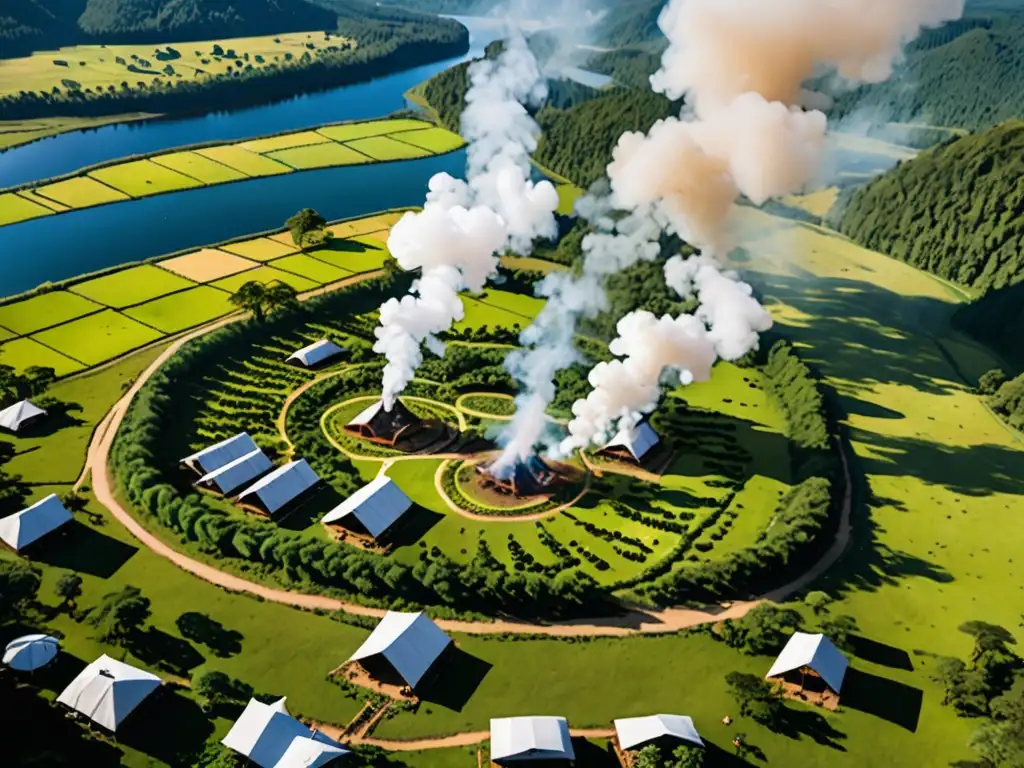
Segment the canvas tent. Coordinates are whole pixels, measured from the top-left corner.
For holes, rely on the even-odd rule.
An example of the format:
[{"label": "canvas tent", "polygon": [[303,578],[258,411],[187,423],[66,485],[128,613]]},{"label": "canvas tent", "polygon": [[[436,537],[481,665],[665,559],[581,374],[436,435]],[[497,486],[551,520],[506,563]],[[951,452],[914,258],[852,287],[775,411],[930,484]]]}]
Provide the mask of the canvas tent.
[{"label": "canvas tent", "polygon": [[345,430],[375,442],[392,445],[400,438],[412,434],[422,425],[422,420],[408,409],[400,400],[396,400],[390,411],[384,409],[383,400],[378,400],[363,410],[345,426]]},{"label": "canvas tent", "polygon": [[408,613],[388,611],[370,635],[348,661],[358,662],[371,673],[381,670],[376,665],[382,658],[410,687],[415,688],[452,641],[434,622],[422,613]]},{"label": "canvas tent", "polygon": [[620,719],[614,721],[619,747],[624,750],[640,749],[649,744],[663,740],[674,740],[683,741],[698,746],[704,746],[703,742],[696,730],[691,718],[686,716],[660,714],[651,716]]},{"label": "canvas tent", "polygon": [[219,442],[181,460],[181,462],[201,475],[206,475],[227,464],[260,449],[247,433],[243,432]]},{"label": "canvas tent", "polygon": [[0,411],[0,427],[15,432],[46,416],[46,411],[36,406],[28,400],[23,400]]},{"label": "canvas tent", "polygon": [[4,650],[3,663],[13,669],[21,671],[33,671],[46,665],[54,659],[59,651],[59,642],[57,638],[43,634],[30,634],[15,639],[8,643]]},{"label": "canvas tent", "polygon": [[161,686],[161,680],[157,676],[106,656],[102,655],[82,671],[58,696],[57,701],[79,712],[110,731],[115,731],[126,717],[139,706],[144,699]]},{"label": "canvas tent", "polygon": [[293,353],[287,358],[287,362],[300,364],[306,367],[312,367],[330,358],[346,352],[343,348],[328,339],[323,339],[300,349]]},{"label": "canvas tent", "polygon": [[602,447],[599,453],[622,458],[629,458],[637,462],[642,461],[645,456],[659,444],[660,439],[649,423],[645,421],[632,428],[624,427],[606,444]]},{"label": "canvas tent", "polygon": [[566,719],[562,717],[542,716],[529,716],[494,719],[490,720],[490,748],[492,761],[503,764],[523,761],[546,760],[574,760],[575,756]]},{"label": "canvas tent", "polygon": [[240,457],[208,473],[199,479],[196,484],[202,486],[212,488],[226,494],[255,479],[269,470],[273,468],[273,463],[258,447],[255,451]]},{"label": "canvas tent", "polygon": [[839,695],[848,666],[848,660],[825,635],[795,632],[779,655],[765,678],[777,678],[795,670],[809,669],[816,673],[833,692]]},{"label": "canvas tent", "polygon": [[273,515],[304,492],[318,483],[320,479],[305,460],[301,459],[293,461],[278,468],[249,487],[236,497],[236,501],[257,505],[264,509],[267,513]]},{"label": "canvas tent", "polygon": [[15,551],[20,551],[49,533],[70,522],[73,518],[56,494],[50,495],[21,511],[0,520],[0,539]]},{"label": "canvas tent", "polygon": [[337,523],[354,518],[372,537],[377,538],[392,525],[412,506],[412,502],[389,476],[381,474],[325,515],[322,521],[326,523]]},{"label": "canvas tent", "polygon": [[320,733],[310,729],[287,712],[285,697],[268,705],[252,698],[221,743],[263,768],[316,768],[348,753],[341,745]]}]

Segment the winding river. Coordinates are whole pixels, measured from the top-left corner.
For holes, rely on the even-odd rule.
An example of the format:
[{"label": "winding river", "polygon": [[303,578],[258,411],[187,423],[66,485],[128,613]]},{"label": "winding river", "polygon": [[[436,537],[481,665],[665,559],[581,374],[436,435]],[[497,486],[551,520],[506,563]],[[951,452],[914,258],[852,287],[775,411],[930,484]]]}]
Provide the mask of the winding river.
[{"label": "winding river", "polygon": [[[463,150],[438,157],[365,166],[342,167],[251,180],[66,213],[0,228],[0,295],[19,293],[38,284],[278,226],[300,207],[315,207],[329,219],[355,216],[380,209],[421,204],[427,179],[439,170],[461,176],[466,161]],[[253,108],[189,118],[117,125],[59,135],[0,154],[0,188],[64,173],[92,164],[128,155],[214,140],[237,140],[285,130],[306,128],[324,123],[381,116],[406,106],[406,90],[456,63],[481,54],[485,46],[500,35],[500,28],[489,20],[458,17],[471,30],[471,48],[465,57],[440,61],[367,82]]]}]

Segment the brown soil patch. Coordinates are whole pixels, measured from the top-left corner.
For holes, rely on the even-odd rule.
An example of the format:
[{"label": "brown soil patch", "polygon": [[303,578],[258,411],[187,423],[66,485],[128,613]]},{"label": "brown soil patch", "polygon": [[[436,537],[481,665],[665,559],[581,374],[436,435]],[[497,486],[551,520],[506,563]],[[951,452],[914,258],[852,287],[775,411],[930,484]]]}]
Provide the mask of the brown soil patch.
[{"label": "brown soil patch", "polygon": [[257,267],[257,263],[243,257],[215,249],[206,248],[185,255],[158,262],[158,266],[195,282],[204,283],[239,273]]},{"label": "brown soil patch", "polygon": [[387,696],[395,701],[408,701],[417,702],[418,698],[408,686],[383,683],[372,676],[357,662],[347,662],[331,672],[330,677],[342,677],[351,683],[361,687]]},{"label": "brown soil patch", "polygon": [[513,494],[499,491],[477,468],[481,463],[477,461],[467,461],[457,469],[456,483],[459,490],[466,498],[485,506],[511,510],[520,509],[527,510],[546,502],[551,498],[551,493],[520,497]]}]

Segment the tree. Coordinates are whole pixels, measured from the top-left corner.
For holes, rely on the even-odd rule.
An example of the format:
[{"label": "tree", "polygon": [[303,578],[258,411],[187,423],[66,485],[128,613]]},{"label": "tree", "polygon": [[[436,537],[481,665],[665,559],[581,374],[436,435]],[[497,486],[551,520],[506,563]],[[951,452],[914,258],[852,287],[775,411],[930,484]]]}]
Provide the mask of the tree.
[{"label": "tree", "polygon": [[749,716],[758,722],[771,725],[778,721],[784,707],[780,688],[756,675],[734,671],[727,674],[725,679],[730,693],[737,703],[741,715]]},{"label": "tree", "polygon": [[832,597],[822,591],[813,591],[805,595],[804,602],[811,610],[815,616],[820,616],[828,612],[828,607],[832,601]]},{"label": "tree", "polygon": [[67,573],[60,576],[55,586],[55,593],[62,601],[64,607],[68,608],[72,607],[77,599],[82,593],[82,577],[76,573]]},{"label": "tree", "polygon": [[852,652],[851,635],[857,631],[857,624],[855,619],[848,615],[842,615],[822,621],[820,625],[820,631],[830,639],[837,648],[847,652]]},{"label": "tree", "polygon": [[799,626],[799,616],[794,610],[781,608],[774,604],[766,602],[758,605],[741,618],[736,620],[727,620],[722,626],[721,637],[731,647],[744,649],[747,653],[754,654],[772,653],[780,649],[786,637],[786,630]]},{"label": "tree", "polygon": [[275,282],[268,287],[264,295],[264,310],[266,314],[271,314],[280,309],[284,309],[294,307],[298,302],[296,291],[290,285],[279,282]]},{"label": "tree", "polygon": [[661,751],[657,745],[652,744],[644,747],[636,754],[631,768],[663,768],[663,764]]},{"label": "tree", "polygon": [[252,687],[219,671],[209,671],[199,677],[192,685],[193,692],[205,699],[211,709],[223,703],[246,702],[253,694]]},{"label": "tree", "polygon": [[706,752],[704,748],[689,744],[681,744],[674,749],[672,753],[672,757],[669,763],[669,768],[703,768],[704,765]]},{"label": "tree", "polygon": [[981,376],[978,385],[978,390],[981,394],[988,395],[994,394],[1007,380],[1007,375],[1000,369],[992,369]]},{"label": "tree", "polygon": [[41,582],[39,575],[28,565],[19,561],[0,561],[0,620],[5,620],[13,618],[20,614],[28,603],[36,598]]},{"label": "tree", "polygon": [[133,632],[141,628],[151,615],[151,601],[141,594],[141,590],[133,586],[126,586],[122,591],[105,595],[95,614],[91,617],[90,622],[100,630],[100,638],[105,641],[117,643],[121,642]]},{"label": "tree", "polygon": [[254,319],[258,322],[262,322],[267,315],[277,310],[294,306],[297,302],[297,295],[294,289],[285,283],[275,282],[268,285],[255,281],[249,281],[242,285],[229,299],[233,305],[252,312]]},{"label": "tree", "polygon": [[304,248],[323,243],[327,238],[325,231],[326,219],[315,210],[310,208],[305,208],[287,220],[285,224],[289,231],[295,245]]}]

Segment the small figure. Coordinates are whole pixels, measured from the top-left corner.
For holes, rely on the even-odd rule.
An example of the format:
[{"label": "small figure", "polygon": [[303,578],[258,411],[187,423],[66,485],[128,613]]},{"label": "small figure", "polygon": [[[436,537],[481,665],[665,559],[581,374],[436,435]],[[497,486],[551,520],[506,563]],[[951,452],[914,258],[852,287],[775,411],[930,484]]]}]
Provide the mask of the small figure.
[{"label": "small figure", "polygon": [[722,722],[725,725],[731,725],[732,721],[732,719],[729,715],[725,715],[727,716],[723,717]]}]

